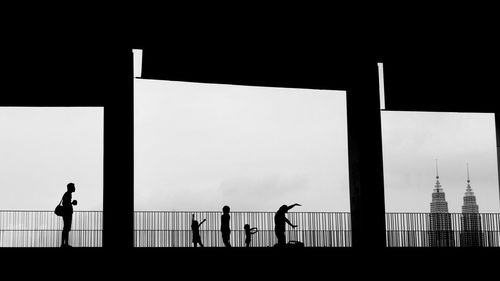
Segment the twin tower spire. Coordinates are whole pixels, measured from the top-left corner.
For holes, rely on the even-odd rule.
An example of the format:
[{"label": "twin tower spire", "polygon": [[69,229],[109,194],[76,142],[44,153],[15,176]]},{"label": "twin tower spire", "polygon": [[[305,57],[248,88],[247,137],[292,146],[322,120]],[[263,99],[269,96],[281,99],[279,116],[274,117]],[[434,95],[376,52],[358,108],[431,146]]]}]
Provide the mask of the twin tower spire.
[{"label": "twin tower spire", "polygon": [[439,181],[438,166],[438,162],[436,158],[436,182],[434,192],[441,192],[443,191],[441,187],[441,185]]},{"label": "twin tower spire", "polygon": [[[436,181],[432,198],[431,207],[431,213],[448,213],[448,207],[447,203],[445,199],[445,195],[439,180],[438,166],[438,162],[436,158]],[[478,207],[474,193],[470,184],[469,163],[467,163],[467,182],[466,191],[464,195],[464,203],[462,207],[462,213],[479,213]]]},{"label": "twin tower spire", "polygon": [[[430,205],[431,212],[430,217],[430,235],[429,240],[430,246],[447,247],[452,247],[456,245],[456,241],[454,233],[455,229],[452,224],[452,217],[448,210],[448,205],[445,199],[445,194],[439,181],[438,167],[436,159],[436,182]],[[476,247],[484,244],[484,237],[481,231],[481,219],[478,206],[476,202],[476,198],[470,185],[469,166],[467,162],[467,185],[465,194],[463,198],[462,213],[461,217],[460,238],[459,242],[461,247]]]}]

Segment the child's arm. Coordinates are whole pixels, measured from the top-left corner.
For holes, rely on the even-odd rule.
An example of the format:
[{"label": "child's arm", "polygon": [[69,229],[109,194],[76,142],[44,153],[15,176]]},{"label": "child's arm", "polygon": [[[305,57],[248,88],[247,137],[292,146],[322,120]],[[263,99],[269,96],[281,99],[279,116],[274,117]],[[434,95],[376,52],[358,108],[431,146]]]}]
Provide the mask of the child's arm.
[{"label": "child's arm", "polygon": [[254,234],[258,232],[258,230],[255,226],[254,228],[251,228],[250,231],[251,234]]},{"label": "child's arm", "polygon": [[202,219],[204,220],[198,225],[201,226],[206,220],[207,219]]}]

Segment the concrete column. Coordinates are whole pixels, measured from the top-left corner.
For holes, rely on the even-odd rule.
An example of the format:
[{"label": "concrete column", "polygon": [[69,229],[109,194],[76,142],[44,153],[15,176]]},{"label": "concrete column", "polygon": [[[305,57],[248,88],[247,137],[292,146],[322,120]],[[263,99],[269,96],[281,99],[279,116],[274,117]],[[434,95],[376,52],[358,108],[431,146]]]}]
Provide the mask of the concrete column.
[{"label": "concrete column", "polygon": [[384,248],[386,243],[383,169],[381,123],[378,75],[378,67],[375,61],[366,60],[351,66],[352,70],[347,91],[348,138],[351,210],[353,241],[353,248]]},{"label": "concrete column", "polygon": [[134,227],[134,219],[133,215],[134,209],[134,163],[133,144],[134,134],[133,111],[133,55],[132,50],[122,49],[114,50],[108,55],[114,57],[99,67],[107,67],[111,70],[109,75],[97,91],[102,91],[106,97],[104,109],[104,160],[103,223],[103,248],[125,249],[133,247]]}]

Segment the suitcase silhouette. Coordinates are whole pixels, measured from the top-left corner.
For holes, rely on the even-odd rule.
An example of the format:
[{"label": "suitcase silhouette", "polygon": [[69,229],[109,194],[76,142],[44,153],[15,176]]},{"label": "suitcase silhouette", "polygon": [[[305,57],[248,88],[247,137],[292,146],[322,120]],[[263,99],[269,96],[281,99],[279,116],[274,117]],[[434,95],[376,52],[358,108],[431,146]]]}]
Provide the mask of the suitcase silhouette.
[{"label": "suitcase silhouette", "polygon": [[[285,246],[285,247],[290,248],[302,248],[304,247],[304,243],[299,241],[292,240],[288,242]],[[278,244],[276,244],[272,247],[278,247]]]},{"label": "suitcase silhouette", "polygon": [[304,243],[299,241],[293,240],[289,241],[286,245],[287,247],[294,248],[302,248],[304,247]]}]

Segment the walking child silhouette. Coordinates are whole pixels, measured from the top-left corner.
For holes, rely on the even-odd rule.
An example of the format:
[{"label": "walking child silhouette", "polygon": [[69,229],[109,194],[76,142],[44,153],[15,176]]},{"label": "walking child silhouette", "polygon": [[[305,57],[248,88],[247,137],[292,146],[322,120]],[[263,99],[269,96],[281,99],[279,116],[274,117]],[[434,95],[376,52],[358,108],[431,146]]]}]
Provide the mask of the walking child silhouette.
[{"label": "walking child silhouette", "polygon": [[222,238],[223,242],[226,247],[231,247],[231,245],[229,241],[230,239],[230,232],[231,234],[230,225],[230,217],[229,213],[230,211],[230,207],[228,206],[224,206],[222,210],[223,210],[223,214],[221,217],[221,228]]}]

